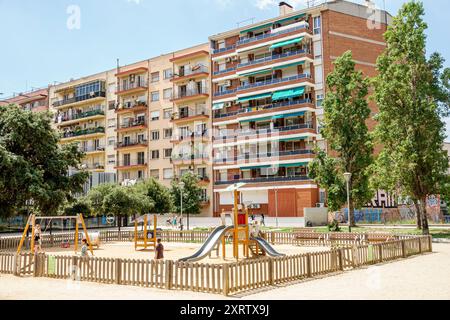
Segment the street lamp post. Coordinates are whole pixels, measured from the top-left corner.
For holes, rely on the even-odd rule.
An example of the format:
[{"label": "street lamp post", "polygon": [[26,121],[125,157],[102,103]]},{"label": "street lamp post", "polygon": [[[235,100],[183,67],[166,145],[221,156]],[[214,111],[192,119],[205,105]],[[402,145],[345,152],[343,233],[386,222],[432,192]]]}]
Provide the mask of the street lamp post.
[{"label": "street lamp post", "polygon": [[[180,182],[179,184],[180,190],[180,197],[181,207],[180,205],[181,213],[181,221],[183,221],[183,191],[185,184],[184,182]],[[189,231],[189,220],[188,218],[187,224],[187,228]]]},{"label": "street lamp post", "polygon": [[350,202],[350,182],[352,175],[351,173],[344,173],[344,177],[346,182],[347,192],[347,196],[348,214],[349,231],[351,234],[351,224],[352,218],[351,220]]}]

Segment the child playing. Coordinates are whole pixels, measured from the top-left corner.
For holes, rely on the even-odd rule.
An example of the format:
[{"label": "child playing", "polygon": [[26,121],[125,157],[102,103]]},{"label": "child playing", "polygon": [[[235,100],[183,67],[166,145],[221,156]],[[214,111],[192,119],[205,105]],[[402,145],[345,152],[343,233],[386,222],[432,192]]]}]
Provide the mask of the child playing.
[{"label": "child playing", "polygon": [[164,247],[161,242],[161,239],[157,239],[157,245],[155,249],[155,260],[160,260],[164,259]]}]

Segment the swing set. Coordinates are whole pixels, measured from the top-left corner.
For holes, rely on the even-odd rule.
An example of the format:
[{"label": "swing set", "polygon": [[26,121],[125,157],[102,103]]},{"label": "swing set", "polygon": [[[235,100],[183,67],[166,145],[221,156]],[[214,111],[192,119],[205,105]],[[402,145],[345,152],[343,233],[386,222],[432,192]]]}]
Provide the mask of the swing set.
[{"label": "swing set", "polygon": [[[135,243],[135,251],[139,250],[139,248],[144,248],[141,250],[145,250],[150,247],[155,250],[157,245],[157,217],[155,214],[153,217],[153,231],[148,231],[151,230],[148,226],[149,219],[149,215],[143,215],[143,235],[141,236],[138,230],[139,223],[138,222],[138,217],[135,221],[134,239]],[[149,237],[149,233],[152,235]]]},{"label": "swing set", "polygon": [[[35,214],[31,214],[28,218],[25,228],[17,249],[17,254],[20,254],[22,248],[24,243],[27,236],[27,232],[31,224],[31,252],[34,252],[35,246],[35,240],[36,220],[43,221],[49,221],[44,231],[44,233],[51,224],[53,220],[61,220],[64,229],[64,220],[75,220],[74,248],[75,254],[78,250],[79,232],[79,224],[81,224],[83,230],[84,236],[88,244],[90,252],[94,256],[93,248],[90,239],[83,217],[81,214],[74,216],[45,216],[47,217],[36,216]],[[70,240],[62,240],[61,247],[66,248],[70,248]]]}]

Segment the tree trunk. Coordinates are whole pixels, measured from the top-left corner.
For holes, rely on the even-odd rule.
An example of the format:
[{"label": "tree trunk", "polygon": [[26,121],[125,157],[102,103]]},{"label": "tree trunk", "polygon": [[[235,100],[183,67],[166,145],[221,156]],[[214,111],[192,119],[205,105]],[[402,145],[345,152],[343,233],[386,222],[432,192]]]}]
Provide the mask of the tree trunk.
[{"label": "tree trunk", "polygon": [[422,218],[421,209],[419,203],[419,201],[414,201],[414,204],[416,211],[417,229],[422,230]]},{"label": "tree trunk", "polygon": [[422,225],[422,229],[423,235],[429,235],[429,229],[427,213],[426,208],[426,197],[424,197],[421,201],[421,210],[422,216],[421,214]]},{"label": "tree trunk", "polygon": [[356,227],[355,218],[355,214],[354,205],[352,199],[350,199],[350,210],[349,214],[351,213],[351,215],[349,215],[349,219],[349,223],[351,227]]},{"label": "tree trunk", "polygon": [[118,218],[118,230],[120,234],[122,221],[121,219],[121,216],[119,213]]}]

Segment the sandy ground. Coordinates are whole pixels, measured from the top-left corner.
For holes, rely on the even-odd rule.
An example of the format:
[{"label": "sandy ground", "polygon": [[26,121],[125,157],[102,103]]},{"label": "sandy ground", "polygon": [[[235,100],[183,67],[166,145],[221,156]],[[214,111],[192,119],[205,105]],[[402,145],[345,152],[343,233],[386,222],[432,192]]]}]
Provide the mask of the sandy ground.
[{"label": "sandy ground", "polygon": [[[309,299],[445,299],[450,299],[450,277],[448,273],[448,267],[450,263],[450,244],[435,244],[434,253],[394,262],[348,272],[321,279],[316,279],[292,285],[275,288],[258,292],[250,292],[245,295],[228,298],[233,300],[276,299],[304,300]],[[0,275],[0,299],[53,299],[57,297],[61,299],[111,299],[176,300],[187,299],[194,300],[225,299],[222,296],[190,292],[172,291],[126,286],[106,285],[85,282],[77,283],[70,281],[39,278],[19,278],[8,275]],[[35,296],[35,292],[39,292],[39,296]]]},{"label": "sandy ground", "polygon": [[[103,244],[99,249],[94,249],[94,255],[97,257],[123,258],[130,259],[154,259],[154,252],[152,249],[136,251],[134,248],[134,243],[115,242]],[[175,261],[179,259],[193,255],[201,246],[203,244],[197,243],[164,243],[165,250],[164,254],[166,259]],[[330,248],[318,247],[311,248],[305,247],[301,247],[290,245],[277,245],[273,247],[279,252],[290,255],[327,250]],[[74,255],[73,245],[71,249],[53,248],[45,249],[45,253],[52,255]],[[211,253],[211,258],[202,259],[201,263],[223,263],[224,261],[221,256],[217,257],[216,249]],[[235,262],[236,260],[232,258],[232,246],[227,244],[227,257],[226,262]],[[242,246],[240,246],[240,256],[243,256]],[[220,247],[220,255],[222,249]]]}]

